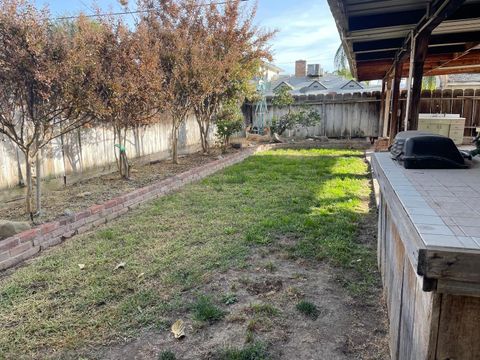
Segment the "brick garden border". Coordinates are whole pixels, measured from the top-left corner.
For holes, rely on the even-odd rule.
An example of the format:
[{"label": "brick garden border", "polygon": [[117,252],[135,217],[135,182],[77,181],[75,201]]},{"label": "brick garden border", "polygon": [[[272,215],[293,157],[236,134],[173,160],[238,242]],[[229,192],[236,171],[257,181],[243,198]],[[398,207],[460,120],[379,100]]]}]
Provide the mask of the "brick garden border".
[{"label": "brick garden border", "polygon": [[134,191],[112,199],[100,205],[94,205],[85,210],[78,212],[73,215],[64,217],[58,220],[46,223],[8,238],[0,240],[0,271],[14,266],[50,247],[58,244],[76,235],[81,234],[106,223],[122,215],[141,204],[156,198],[161,197],[178,189],[184,185],[204,178],[231,165],[241,162],[250,156],[258,152],[274,148],[276,144],[265,144],[253,148],[249,148],[235,154],[219,159],[170,177]]}]

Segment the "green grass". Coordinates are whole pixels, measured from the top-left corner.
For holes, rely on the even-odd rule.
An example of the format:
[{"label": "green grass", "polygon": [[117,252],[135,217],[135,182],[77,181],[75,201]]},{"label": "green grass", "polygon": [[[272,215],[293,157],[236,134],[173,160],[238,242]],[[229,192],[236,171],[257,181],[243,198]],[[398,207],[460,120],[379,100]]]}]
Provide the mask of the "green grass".
[{"label": "green grass", "polygon": [[168,350],[161,352],[158,357],[158,360],[176,360],[176,357],[174,353]]},{"label": "green grass", "polygon": [[315,304],[312,303],[304,300],[302,300],[296,305],[296,309],[303,314],[313,320],[317,319],[319,315],[319,311]]},{"label": "green grass", "polygon": [[236,349],[234,348],[221,351],[214,359],[217,360],[266,360],[271,359],[265,346],[263,343],[257,342],[240,349]]},{"label": "green grass", "polygon": [[279,315],[280,311],[272,305],[267,303],[261,303],[257,304],[251,304],[249,308],[249,310],[255,314],[256,315],[261,316],[274,317]]},{"label": "green grass", "polygon": [[204,322],[208,322],[212,323],[220,320],[224,317],[226,313],[215,305],[212,301],[210,297],[204,296],[200,296],[192,306],[193,314],[194,319],[198,321]]},{"label": "green grass", "polygon": [[[280,150],[261,153],[202,181],[187,186],[179,192],[154,201],[135,210],[98,231],[76,237],[49,251],[0,280],[0,358],[48,358],[50,353],[58,355],[108,342],[136,336],[141,328],[165,329],[176,320],[176,314],[192,310],[183,297],[187,292],[202,293],[206,284],[218,273],[228,269],[247,267],[246,257],[258,247],[280,247],[279,240],[286,237],[292,239],[284,249],[293,257],[327,261],[339,268],[352,270],[342,280],[346,287],[360,292],[374,282],[375,256],[371,249],[355,242],[357,224],[367,212],[370,189],[366,165],[359,151],[319,149],[315,150]],[[121,261],[127,265],[119,271],[112,270]],[[86,264],[82,271],[77,264]]]}]

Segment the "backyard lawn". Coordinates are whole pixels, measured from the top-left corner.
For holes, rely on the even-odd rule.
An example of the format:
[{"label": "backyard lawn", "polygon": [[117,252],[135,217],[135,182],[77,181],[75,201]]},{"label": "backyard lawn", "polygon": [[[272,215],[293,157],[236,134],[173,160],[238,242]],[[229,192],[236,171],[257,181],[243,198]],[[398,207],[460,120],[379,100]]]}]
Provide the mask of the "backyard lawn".
[{"label": "backyard lawn", "polygon": [[[76,237],[44,253],[23,266],[0,275],[0,359],[27,358],[103,359],[108,358],[183,359],[320,359],[386,358],[384,312],[379,297],[379,282],[375,261],[375,215],[370,207],[371,183],[363,152],[353,150],[312,149],[308,150],[280,150],[263,152],[197,183],[189,185],[175,193],[142,206],[121,218],[93,232]],[[169,329],[178,318],[185,322],[185,338],[177,341]]]}]

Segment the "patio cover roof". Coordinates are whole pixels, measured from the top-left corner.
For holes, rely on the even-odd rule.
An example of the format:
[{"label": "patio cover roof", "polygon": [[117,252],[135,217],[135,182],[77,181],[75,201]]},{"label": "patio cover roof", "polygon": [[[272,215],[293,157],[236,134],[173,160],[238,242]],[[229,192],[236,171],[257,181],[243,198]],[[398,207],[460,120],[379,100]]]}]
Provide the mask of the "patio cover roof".
[{"label": "patio cover roof", "polygon": [[350,66],[353,75],[360,81],[383,79],[391,72],[396,61],[403,62],[402,77],[407,77],[409,72],[410,37],[425,31],[431,31],[423,72],[424,76],[458,73],[480,72],[480,0],[328,0],[333,15],[335,19]]}]

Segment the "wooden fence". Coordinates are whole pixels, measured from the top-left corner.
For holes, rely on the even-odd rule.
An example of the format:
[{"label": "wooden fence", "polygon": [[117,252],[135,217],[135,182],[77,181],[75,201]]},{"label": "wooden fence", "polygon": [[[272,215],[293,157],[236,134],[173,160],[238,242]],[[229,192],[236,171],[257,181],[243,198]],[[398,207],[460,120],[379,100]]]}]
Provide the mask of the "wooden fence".
[{"label": "wooden fence", "polygon": [[[379,125],[378,121],[380,108],[381,96],[381,92],[366,92],[362,93],[336,94],[337,93],[313,95],[305,95],[295,96],[295,102],[292,106],[294,109],[305,105],[313,106],[321,116],[322,120],[319,125],[312,127],[292,130],[287,132],[287,135],[303,137],[306,135],[313,136],[320,136],[324,135],[333,138],[378,137]],[[268,123],[275,117],[279,117],[287,111],[286,109],[280,109],[271,105],[271,98],[267,98],[268,106],[268,111],[265,117]],[[254,116],[254,107],[251,105],[245,109],[245,113],[249,122],[251,122]]]},{"label": "wooden fence", "polygon": [[[42,151],[42,177],[51,177],[60,176],[64,174],[84,172],[94,169],[111,168],[115,163],[115,140],[113,130],[107,127],[96,127],[92,128],[84,128],[63,137],[64,146],[62,147],[60,138],[56,139]],[[166,158],[170,155],[171,145],[170,135],[171,131],[171,125],[169,121],[164,121],[157,124],[128,131],[126,146],[127,153],[130,158],[142,157],[154,155],[156,159]],[[25,168],[25,160],[22,154],[11,141],[0,137],[0,188],[7,188],[17,185],[19,178],[18,163],[20,163],[23,173]],[[200,134],[197,123],[194,117],[190,117],[181,127],[179,137],[179,152],[184,153],[192,152],[200,150]]]}]

